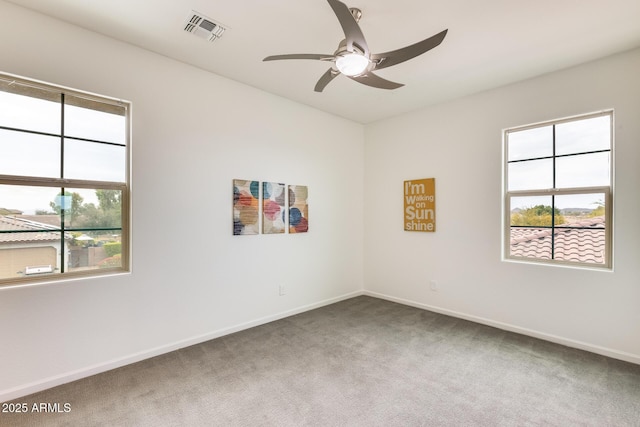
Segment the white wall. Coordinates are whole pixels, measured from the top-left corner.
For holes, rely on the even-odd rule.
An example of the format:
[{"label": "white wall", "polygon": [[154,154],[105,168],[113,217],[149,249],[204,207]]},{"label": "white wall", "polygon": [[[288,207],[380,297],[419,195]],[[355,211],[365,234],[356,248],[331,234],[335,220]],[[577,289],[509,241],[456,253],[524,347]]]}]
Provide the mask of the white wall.
[{"label": "white wall", "polygon": [[[83,90],[133,101],[133,274],[28,287],[0,289],[0,402],[104,369],[363,292],[363,171],[364,127],[289,101],[0,1],[0,70]],[[281,182],[309,186],[310,231],[306,234],[288,235],[232,236],[232,182],[234,178]],[[287,295],[278,296],[278,284],[287,286]]]},{"label": "white wall", "polygon": [[[371,294],[463,317],[640,363],[640,192],[640,118],[640,49],[590,63],[367,126],[365,136],[365,289]],[[601,110],[615,108],[615,199],[614,272],[608,272],[501,262],[501,131],[505,128]],[[436,177],[436,233],[403,232],[403,180]],[[429,291],[429,280],[436,280],[439,291]]]}]

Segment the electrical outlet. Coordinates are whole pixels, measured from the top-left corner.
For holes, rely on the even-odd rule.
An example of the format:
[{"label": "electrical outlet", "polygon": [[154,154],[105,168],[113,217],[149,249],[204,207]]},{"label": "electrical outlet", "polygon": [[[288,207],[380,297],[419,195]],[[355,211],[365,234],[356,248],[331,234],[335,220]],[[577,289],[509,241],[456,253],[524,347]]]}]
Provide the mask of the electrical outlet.
[{"label": "electrical outlet", "polygon": [[431,291],[438,291],[438,285],[436,281],[434,280],[430,280],[429,282],[429,286]]},{"label": "electrical outlet", "polygon": [[285,285],[279,285],[279,295],[281,296],[286,295],[286,289]]}]

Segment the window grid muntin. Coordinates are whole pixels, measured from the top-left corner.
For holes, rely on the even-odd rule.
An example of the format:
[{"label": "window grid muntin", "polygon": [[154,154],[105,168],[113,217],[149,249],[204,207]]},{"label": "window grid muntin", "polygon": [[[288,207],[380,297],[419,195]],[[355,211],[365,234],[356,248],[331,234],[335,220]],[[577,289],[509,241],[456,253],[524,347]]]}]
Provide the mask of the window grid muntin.
[{"label": "window grid muntin", "polygon": [[[508,129],[504,131],[504,183],[505,205],[504,220],[504,258],[512,260],[522,260],[550,264],[577,265],[583,267],[612,268],[612,217],[613,201],[612,192],[614,171],[613,162],[613,132],[614,124],[613,109],[601,112]],[[555,229],[568,228],[561,225],[555,226],[555,195],[591,194],[589,193],[604,193],[605,197],[604,223],[605,243],[604,263],[600,264],[559,260],[553,259],[554,251]],[[552,204],[551,226],[532,226],[528,228],[547,228],[551,230],[552,252],[552,260],[530,257],[515,256],[511,255],[511,205],[511,198],[519,196],[551,196]],[[568,188],[556,188],[556,159],[558,158],[588,154],[609,152],[609,186]],[[595,150],[556,155],[556,134],[555,129],[558,125],[569,122],[591,119],[605,116],[609,116],[609,149]],[[553,187],[548,189],[524,190],[509,191],[509,164],[543,159],[551,159],[553,164]],[[542,127],[553,126],[552,156],[547,156],[525,159],[509,160],[509,134],[515,132]],[[581,229],[572,226],[571,229]]]},{"label": "window grid muntin", "polygon": [[[121,204],[120,208],[121,226],[116,228],[111,227],[105,228],[65,228],[64,213],[65,209],[61,209],[61,228],[50,230],[61,234],[60,246],[64,248],[65,233],[73,231],[112,231],[119,230],[121,234],[122,255],[120,267],[100,269],[99,271],[93,269],[86,272],[65,272],[65,253],[61,251],[61,266],[60,273],[64,273],[66,277],[75,275],[94,276],[115,271],[128,271],[130,251],[129,244],[129,187],[130,151],[129,147],[130,133],[130,113],[129,104],[122,101],[87,94],[46,84],[42,84],[8,75],[0,74],[0,84],[7,85],[8,89],[0,88],[0,90],[25,96],[57,102],[59,96],[61,113],[60,122],[60,134],[0,125],[1,129],[60,138],[60,177],[56,179],[21,175],[0,175],[0,184],[25,185],[59,188],[62,195],[66,188],[104,189],[117,190],[121,192]],[[69,179],[64,178],[64,151],[65,139],[125,147],[124,182],[117,182]],[[119,143],[72,136],[65,136],[64,127],[65,122],[64,118],[65,98],[68,93],[73,101],[70,105],[78,106],[89,105],[100,111],[123,115],[125,119],[125,143]],[[0,278],[0,286],[17,282],[51,280],[51,275],[40,277]],[[3,229],[0,233],[12,233],[12,231]]]},{"label": "window grid muntin", "polygon": [[511,160],[507,161],[508,164],[524,162],[539,160],[543,160],[557,158],[562,158],[582,155],[595,154],[607,152],[611,152],[611,149],[604,149],[602,150],[596,150],[583,152],[579,152],[567,154],[564,154],[539,157],[523,159]]},{"label": "window grid muntin", "polygon": [[[505,250],[507,259],[516,260],[523,260],[544,263],[550,262],[568,265],[578,265],[590,267],[603,268],[610,267],[611,261],[611,212],[612,200],[610,188],[606,187],[591,187],[553,190],[536,190],[518,191],[510,192],[506,197],[505,208],[505,219],[509,232],[505,233]],[[551,215],[551,226],[537,225],[527,226],[511,224],[511,198],[527,196],[546,196],[551,197],[551,201],[552,213],[556,206],[555,197],[567,195],[592,194],[598,194],[600,193],[604,194],[605,216],[604,227],[584,227],[568,226],[561,224],[555,226],[555,215]],[[606,243],[605,246],[604,261],[602,264],[560,260],[555,259],[555,249],[556,237],[553,231],[558,229],[572,230],[587,229],[603,229]],[[551,241],[551,259],[546,259],[511,255],[511,228],[547,229],[552,231],[550,235]]]},{"label": "window grid muntin", "polygon": [[[95,183],[60,179],[52,180],[48,180],[54,182],[41,182],[46,179],[38,179],[39,183],[35,183],[23,177],[19,180],[11,180],[11,177],[4,176],[0,176],[0,184],[17,185],[27,185],[60,189],[60,193],[63,194],[67,188],[77,189],[82,188],[95,190],[99,189],[112,190],[116,190],[121,192],[121,227],[80,227],[68,226],[65,215],[67,209],[61,209],[60,218],[60,227],[53,226],[46,230],[51,232],[60,233],[60,241],[61,247],[64,247],[67,233],[76,232],[115,231],[120,231],[121,235],[122,251],[121,266],[114,268],[105,268],[98,272],[94,269],[84,273],[71,272],[66,271],[65,254],[62,250],[60,256],[60,270],[52,273],[70,275],[70,274],[95,275],[116,271],[128,270],[128,256],[129,252],[128,243],[128,227],[127,214],[129,207],[128,200],[129,194],[126,185],[119,183]],[[0,234],[25,233],[42,233],[43,230],[0,230]],[[0,278],[0,286],[5,282],[9,282],[25,280],[37,280],[42,278],[29,277],[31,278]],[[64,182],[63,186],[59,185]]]}]

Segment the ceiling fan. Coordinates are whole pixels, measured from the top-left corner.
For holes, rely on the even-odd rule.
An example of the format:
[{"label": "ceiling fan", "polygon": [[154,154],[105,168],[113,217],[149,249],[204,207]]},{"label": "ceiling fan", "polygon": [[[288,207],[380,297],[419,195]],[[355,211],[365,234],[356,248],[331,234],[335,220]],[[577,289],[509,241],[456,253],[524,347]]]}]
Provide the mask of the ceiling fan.
[{"label": "ceiling fan", "polygon": [[373,87],[383,89],[395,89],[405,85],[384,79],[373,73],[374,70],[378,70],[407,61],[436,47],[442,42],[447,33],[447,29],[427,39],[403,48],[383,53],[375,54],[370,52],[367,43],[358,23],[362,15],[360,9],[354,8],[349,8],[339,0],[327,0],[336,15],[345,34],[345,39],[340,42],[336,51],[332,54],[291,54],[268,56],[262,60],[266,61],[292,59],[306,59],[317,60],[336,63],[320,77],[314,89],[317,93],[322,91],[337,75],[342,74],[355,81]]}]

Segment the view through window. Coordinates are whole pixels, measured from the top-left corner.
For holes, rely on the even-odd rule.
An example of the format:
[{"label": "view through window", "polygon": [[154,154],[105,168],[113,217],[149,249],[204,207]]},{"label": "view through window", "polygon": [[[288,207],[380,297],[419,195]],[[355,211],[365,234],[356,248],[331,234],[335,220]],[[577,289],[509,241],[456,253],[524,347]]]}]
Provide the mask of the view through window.
[{"label": "view through window", "polygon": [[505,130],[505,246],[506,258],[556,263],[602,267],[611,267],[611,222],[612,200],[611,183],[613,174],[612,159],[613,111],[599,113],[531,126]]},{"label": "view through window", "polygon": [[0,284],[9,284],[36,278],[50,279],[54,276],[92,274],[128,270],[129,132],[129,104],[127,103],[0,74]]}]

